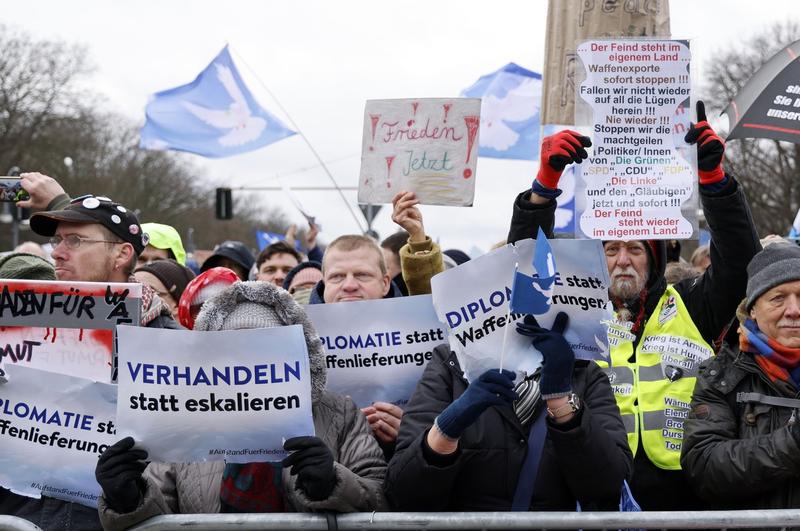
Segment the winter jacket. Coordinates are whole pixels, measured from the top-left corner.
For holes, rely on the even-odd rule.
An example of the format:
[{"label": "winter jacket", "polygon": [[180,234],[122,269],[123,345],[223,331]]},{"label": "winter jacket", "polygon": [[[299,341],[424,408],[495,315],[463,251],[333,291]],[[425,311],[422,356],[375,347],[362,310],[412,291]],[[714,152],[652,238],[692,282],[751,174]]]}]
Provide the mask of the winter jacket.
[{"label": "winter jacket", "polygon": [[[313,406],[315,432],[333,452],[337,484],[330,496],[323,501],[311,501],[295,484],[296,476],[290,476],[290,469],[283,469],[283,484],[290,510],[297,512],[335,511],[344,512],[385,510],[385,503],[381,488],[386,468],[382,453],[371,433],[364,416],[349,397],[323,391],[322,397]],[[217,461],[197,463],[150,463],[144,474],[146,489],[138,507],[130,513],[120,514],[111,509],[101,496],[98,509],[104,530],[122,530],[157,515],[178,513],[191,514],[220,512],[220,492],[224,463]]]},{"label": "winter jacket", "polygon": [[426,236],[426,240],[422,242],[408,242],[399,250],[402,274],[409,295],[431,294],[431,278],[444,270],[442,252],[439,245]]},{"label": "winter jacket", "polygon": [[[761,248],[748,205],[742,190],[732,176],[728,176],[728,184],[720,191],[712,193],[700,186],[700,198],[712,238],[710,246],[711,265],[700,278],[683,280],[674,286],[683,300],[694,323],[707,343],[714,344],[735,314],[736,307],[744,295],[747,281],[746,267],[750,260]],[[645,510],[702,509],[702,503],[687,485],[685,477],[681,472],[660,469],[651,463],[642,447],[640,438],[634,461],[634,472],[631,487],[634,497]],[[552,238],[556,201],[541,205],[530,204],[530,191],[525,191],[515,199],[508,241],[513,242],[534,236],[540,226]],[[656,263],[652,264],[644,307],[644,322],[652,315],[667,286],[664,276],[666,249],[664,241],[657,241]],[[639,306],[628,307],[633,315],[637,315]],[[634,348],[641,339],[641,328],[634,343]]]},{"label": "winter jacket", "polygon": [[[401,511],[493,511],[510,509],[522,465],[528,450],[528,430],[524,429],[510,406],[489,408],[462,435],[456,453],[434,463],[425,440],[436,416],[465,391],[468,386],[454,353],[445,344],[436,348],[406,409],[400,429],[396,453],[389,465],[385,487],[387,498],[394,509]],[[582,401],[582,407],[572,420],[559,426],[547,418],[547,435],[534,488],[530,510],[574,511],[578,500],[584,510],[618,510],[622,482],[631,475],[632,459],[625,432],[607,377],[594,362],[577,360],[571,386]]]},{"label": "winter jacket", "polygon": [[794,407],[765,404],[763,399],[756,401],[744,401],[755,397],[744,397],[739,393],[755,393],[769,397],[800,399],[800,393],[789,384],[781,382],[771,382],[754,360],[753,355],[726,344],[718,355],[701,364],[688,418],[685,423],[685,439],[681,459],[682,467],[690,483],[712,509],[800,509],[800,442],[792,432],[791,424],[797,421]]},{"label": "winter jacket", "polygon": [[[298,324],[302,326],[308,352],[311,382],[312,412],[316,436],[323,440],[333,453],[337,484],[329,497],[320,501],[310,501],[296,485],[290,469],[283,470],[283,484],[290,509],[294,511],[337,511],[344,512],[381,510],[385,504],[381,488],[386,468],[385,461],[364,416],[351,399],[325,390],[326,376],[322,344],[305,311],[295,302],[287,291],[265,282],[239,282],[228,287],[205,303],[195,322],[195,331],[225,330],[226,319],[243,303],[267,305],[282,325]],[[151,463],[144,472],[146,487],[138,507],[130,513],[119,514],[109,507],[101,495],[98,508],[105,529],[123,529],[156,515],[176,513],[216,513],[220,511],[220,492],[224,462],[203,462],[199,463]]]}]

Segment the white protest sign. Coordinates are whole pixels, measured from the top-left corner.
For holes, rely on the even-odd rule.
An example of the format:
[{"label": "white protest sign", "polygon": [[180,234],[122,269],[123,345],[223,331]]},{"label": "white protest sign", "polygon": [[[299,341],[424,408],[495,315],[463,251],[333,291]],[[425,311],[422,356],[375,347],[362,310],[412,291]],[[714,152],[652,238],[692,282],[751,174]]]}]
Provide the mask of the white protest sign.
[{"label": "white protest sign", "polygon": [[[516,263],[522,273],[533,275],[532,259],[535,247],[534,240],[526,239],[477,258],[433,277],[431,283],[434,306],[439,320],[448,327],[450,346],[458,356],[461,367],[470,381],[489,369],[499,367],[507,327],[511,326],[505,339],[504,368],[531,375],[541,364],[541,354],[532,346],[530,338],[517,333],[514,326],[524,318],[523,314],[507,313]],[[579,359],[605,359],[608,355],[606,321],[610,319],[607,290],[609,282],[601,241],[553,239],[549,241],[557,268],[551,306],[548,312],[535,317],[541,326],[550,328],[558,312],[563,311],[569,315],[569,324],[564,335]]]},{"label": "white protest sign", "polygon": [[101,489],[95,479],[95,469],[98,457],[119,439],[115,432],[116,386],[30,368],[22,365],[9,364],[6,368],[9,381],[0,386],[0,440],[3,450],[0,454],[0,485],[22,495],[37,498],[43,495],[96,508]]},{"label": "white protest sign", "polygon": [[309,364],[305,339],[300,324],[276,328],[206,332],[125,327],[119,327],[119,400],[117,414],[120,438],[129,435],[148,451],[152,460],[162,462],[183,462],[225,460],[231,462],[276,461],[284,458],[283,441],[294,436],[314,435]]},{"label": "white protest sign", "polygon": [[140,319],[142,285],[134,283],[113,283],[0,280],[0,356],[6,364],[17,364],[103,382],[111,382],[114,351],[114,330],[117,324],[138,324]]},{"label": "white protest sign", "polygon": [[362,301],[309,305],[305,308],[326,349],[327,389],[350,396],[359,407],[366,407],[377,401],[387,402],[402,406],[408,401],[427,363],[432,357],[433,348],[447,341],[445,333],[436,316],[430,295]]},{"label": "white protest sign", "polygon": [[367,100],[365,109],[362,148],[362,161],[359,181],[358,202],[366,204],[390,203],[395,194],[401,191],[414,191],[422,204],[469,206],[473,205],[477,158],[481,100],[476,98],[450,98],[446,99],[425,98],[421,99]]},{"label": "white protest sign", "polygon": [[582,111],[576,114],[577,123],[590,122],[592,134],[591,157],[580,166],[579,190],[576,195],[576,213],[579,220],[577,236],[598,239],[684,239],[692,237],[696,224],[697,201],[696,150],[682,141],[690,122],[689,95],[691,88],[689,70],[691,55],[687,41],[627,39],[585,41],[576,49],[586,71],[586,79],[577,88],[576,102],[585,101],[591,108],[591,117],[581,118]]}]

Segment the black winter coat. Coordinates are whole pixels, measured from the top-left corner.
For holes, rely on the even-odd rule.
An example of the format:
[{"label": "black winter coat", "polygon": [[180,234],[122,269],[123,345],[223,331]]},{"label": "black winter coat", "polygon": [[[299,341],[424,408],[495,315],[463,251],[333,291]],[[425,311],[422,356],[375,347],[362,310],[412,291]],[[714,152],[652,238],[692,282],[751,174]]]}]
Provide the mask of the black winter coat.
[{"label": "black winter coat", "polygon": [[737,401],[737,393],[758,393],[769,397],[800,398],[800,393],[789,384],[782,382],[773,382],[764,374],[751,355],[727,344],[721,352],[701,365],[696,384],[689,416],[685,423],[685,438],[681,460],[682,467],[699,494],[715,509],[800,509],[800,442],[792,433],[791,423],[798,422],[794,408],[758,403]]},{"label": "black winter coat", "polygon": [[[406,408],[400,429],[396,452],[389,465],[385,486],[387,497],[396,511],[494,511],[510,509],[522,465],[528,451],[527,432],[521,425],[511,407],[490,407],[462,434],[458,449],[445,467],[428,464],[423,444],[436,416],[465,391],[468,385],[462,374],[455,355],[445,344],[436,348]],[[583,402],[580,412],[569,422],[558,426],[547,418],[547,435],[530,510],[574,511],[578,500],[584,510],[618,510],[622,481],[630,476],[632,464],[625,431],[607,377],[595,363],[577,360],[571,386]]]},{"label": "black winter coat", "polygon": [[[674,285],[687,307],[693,321],[704,338],[711,345],[718,344],[729,323],[734,319],[736,308],[745,295],[747,280],[746,266],[761,247],[745,196],[734,178],[728,175],[729,183],[723,190],[711,194],[700,187],[700,198],[711,236],[710,253],[711,265],[701,277],[680,282]],[[695,495],[681,472],[660,469],[651,463],[642,447],[640,437],[640,445],[636,452],[631,489],[634,497],[644,510],[686,510],[703,508],[703,503]],[[508,238],[509,243],[534,237],[540,226],[548,237],[552,237],[556,204],[554,200],[544,205],[533,205],[529,200],[531,191],[527,190],[515,199]],[[664,276],[666,253],[664,242],[659,240],[657,262],[653,265],[647,287],[648,293],[645,301],[644,322],[651,316],[667,285]],[[630,309],[635,316],[638,311],[638,305]],[[638,330],[635,345],[642,338]]]}]

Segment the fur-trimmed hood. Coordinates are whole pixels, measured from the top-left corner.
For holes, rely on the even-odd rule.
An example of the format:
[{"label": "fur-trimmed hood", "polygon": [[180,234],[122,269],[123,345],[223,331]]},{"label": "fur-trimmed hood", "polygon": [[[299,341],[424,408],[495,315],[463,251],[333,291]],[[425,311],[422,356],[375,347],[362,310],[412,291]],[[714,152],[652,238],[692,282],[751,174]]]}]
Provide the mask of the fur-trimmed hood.
[{"label": "fur-trimmed hood", "polygon": [[320,339],[305,311],[292,297],[288,292],[267,282],[251,281],[232,284],[205,303],[196,319],[194,330],[207,331],[223,330],[224,321],[239,303],[254,303],[268,306],[273,310],[284,325],[302,324],[307,346],[311,376],[312,400],[315,402],[319,400],[325,388],[326,380],[326,371],[324,363],[324,350]]}]

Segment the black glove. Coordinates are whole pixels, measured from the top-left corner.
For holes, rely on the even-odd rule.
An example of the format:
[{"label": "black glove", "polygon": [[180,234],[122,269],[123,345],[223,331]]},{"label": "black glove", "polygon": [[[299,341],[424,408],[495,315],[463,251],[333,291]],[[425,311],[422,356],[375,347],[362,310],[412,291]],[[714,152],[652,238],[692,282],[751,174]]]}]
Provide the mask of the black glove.
[{"label": "black glove", "polygon": [[697,143],[698,173],[700,184],[714,184],[724,180],[724,172],[721,166],[724,153],[724,142],[714,131],[707,122],[704,102],[700,100],[696,104],[697,123],[691,126],[684,139],[689,144]]},{"label": "black glove", "polygon": [[97,482],[102,487],[107,505],[118,513],[125,513],[132,512],[139,504],[144,488],[144,481],[141,475],[148,464],[144,462],[148,455],[145,450],[134,448],[135,440],[131,437],[126,437],[110,447],[99,457],[95,473]]},{"label": "black glove", "polygon": [[492,406],[512,405],[518,397],[514,389],[515,373],[507,370],[489,369],[473,381],[469,385],[462,395],[448,406],[436,419],[436,425],[443,434],[452,439],[458,439],[469,426],[473,424],[484,411]]},{"label": "black glove", "polygon": [[541,327],[533,315],[527,315],[522,323],[518,323],[517,328],[518,333],[531,337],[533,345],[540,351],[543,357],[543,363],[540,382],[540,388],[543,400],[569,395],[571,391],[571,380],[575,358],[574,353],[568,342],[564,339],[563,334],[568,324],[569,318],[565,312],[559,312],[556,317],[551,330]]},{"label": "black glove", "polygon": [[282,460],[283,467],[291,467],[290,475],[297,475],[297,484],[311,500],[318,501],[328,498],[336,486],[336,476],[333,455],[325,443],[317,437],[311,436],[300,436],[286,440],[284,444],[284,450],[294,452]]}]

